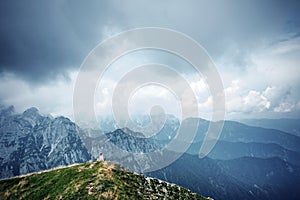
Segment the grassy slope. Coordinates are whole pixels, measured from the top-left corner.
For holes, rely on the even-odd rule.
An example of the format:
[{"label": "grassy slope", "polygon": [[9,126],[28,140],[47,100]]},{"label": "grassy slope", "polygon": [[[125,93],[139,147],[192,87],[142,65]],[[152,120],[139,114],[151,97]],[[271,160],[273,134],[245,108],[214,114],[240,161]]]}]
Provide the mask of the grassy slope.
[{"label": "grassy slope", "polygon": [[164,199],[164,197],[167,199],[206,199],[186,189],[175,185],[160,181],[157,179],[147,178],[142,175],[135,174],[113,163],[105,162],[97,162],[95,163],[87,163],[64,168],[57,169],[46,172],[33,174],[26,176],[3,180],[0,181],[0,199],[84,199]]}]

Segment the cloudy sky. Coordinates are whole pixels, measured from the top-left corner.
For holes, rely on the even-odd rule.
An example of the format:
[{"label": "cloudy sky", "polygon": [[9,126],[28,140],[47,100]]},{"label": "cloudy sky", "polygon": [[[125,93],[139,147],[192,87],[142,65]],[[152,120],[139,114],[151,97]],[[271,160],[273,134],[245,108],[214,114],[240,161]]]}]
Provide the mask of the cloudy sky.
[{"label": "cloudy sky", "polygon": [[[20,112],[29,107],[35,106],[44,114],[63,115],[73,118],[72,106],[74,85],[80,67],[85,58],[94,47],[104,40],[116,34],[133,28],[152,27],[162,27],[176,30],[191,37],[204,47],[217,67],[223,82],[226,99],[226,119],[253,118],[280,118],[285,117],[300,118],[300,112],[300,6],[300,1],[255,0],[251,1],[228,0],[192,1],[145,1],[141,0],[131,1],[32,1],[0,1],[0,103],[6,105],[14,105],[16,110]],[[110,100],[115,85],[130,67],[155,62],[178,67],[193,89],[197,97],[201,117],[210,118],[212,106],[212,100],[205,81],[189,72],[189,66],[178,58],[165,52],[153,51],[143,51],[134,53],[115,62],[105,76],[100,82],[95,95],[95,108],[100,116],[110,112]],[[148,112],[153,104],[161,104],[165,106],[168,112],[175,114],[180,113],[179,105],[172,93],[165,88],[161,88],[156,85],[151,85],[134,92],[129,103],[130,113],[139,112]],[[162,72],[156,71],[156,76],[165,76]]]}]

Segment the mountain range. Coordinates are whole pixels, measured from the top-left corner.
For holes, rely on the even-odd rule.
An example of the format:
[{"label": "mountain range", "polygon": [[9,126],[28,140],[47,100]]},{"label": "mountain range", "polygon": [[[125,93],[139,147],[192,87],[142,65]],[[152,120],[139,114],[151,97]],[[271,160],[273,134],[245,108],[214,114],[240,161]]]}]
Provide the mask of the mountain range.
[{"label": "mountain range", "polygon": [[[184,120],[186,131],[190,131],[188,125],[196,122],[200,125],[193,141],[185,152],[175,151],[165,153],[169,155],[179,156],[177,160],[169,165],[151,172],[142,171],[154,163],[162,161],[148,156],[148,152],[154,152],[165,147],[166,144],[176,137],[176,132],[180,124],[174,116],[167,116],[166,122],[158,134],[152,137],[145,138],[145,134],[125,127],[117,127],[114,122],[107,118],[101,123],[106,125],[101,129],[80,128],[75,123],[64,117],[41,116],[36,108],[30,108],[21,114],[15,113],[13,107],[1,107],[0,114],[0,166],[1,178],[9,177],[52,168],[58,166],[95,160],[102,153],[107,160],[120,163],[125,167],[139,173],[144,172],[145,175],[156,178],[185,187],[194,192],[217,199],[298,199],[300,186],[296,183],[300,182],[300,139],[297,135],[280,130],[251,126],[236,121],[226,121],[219,140],[207,157],[200,159],[198,155],[210,123],[218,123],[196,118],[189,118]],[[126,154],[127,151],[134,152],[135,156]],[[144,123],[146,120],[141,116],[140,122]],[[183,145],[186,141],[180,141]]]}]

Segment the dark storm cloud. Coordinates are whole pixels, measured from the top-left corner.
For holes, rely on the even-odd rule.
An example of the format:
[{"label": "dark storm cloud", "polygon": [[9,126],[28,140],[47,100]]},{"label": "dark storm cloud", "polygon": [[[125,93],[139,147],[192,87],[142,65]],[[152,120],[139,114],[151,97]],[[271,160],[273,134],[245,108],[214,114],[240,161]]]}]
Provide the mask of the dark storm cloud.
[{"label": "dark storm cloud", "polygon": [[84,2],[78,2],[72,1],[72,3],[61,1],[0,1],[0,66],[1,72],[11,72],[30,81],[42,81],[55,78],[60,75],[64,75],[65,70],[72,68],[78,68],[85,56],[89,51],[100,39],[100,27],[107,18],[105,11],[105,4],[84,4]]},{"label": "dark storm cloud", "polygon": [[224,55],[227,60],[231,60],[236,68],[243,70],[249,61],[249,54],[260,46],[278,39],[285,34],[299,32],[300,22],[300,17],[299,13],[300,7],[300,1],[292,0],[285,1],[275,0],[271,0],[261,1],[257,0],[249,1],[229,0],[225,1],[216,0],[204,1],[191,0],[183,1],[147,1],[141,0],[130,3],[122,4],[123,0],[118,0],[111,3],[116,10],[118,16],[122,16],[118,24],[122,25],[126,24],[127,27],[160,26],[177,30],[187,34],[193,38],[202,45],[215,60],[217,60]]},{"label": "dark storm cloud", "polygon": [[103,40],[103,27],[116,28],[120,31],[130,28],[150,26],[160,26],[175,29],[190,35],[206,48],[213,59],[217,59],[229,52],[229,56],[236,66],[242,68],[246,66],[248,53],[262,41],[269,39],[286,32],[299,32],[299,1],[239,1],[235,0],[225,1],[145,1],[141,0],[125,2],[117,0],[113,1],[0,1],[0,72],[12,72],[18,76],[30,81],[45,81],[65,74],[67,69],[78,69],[81,63],[90,50]]}]

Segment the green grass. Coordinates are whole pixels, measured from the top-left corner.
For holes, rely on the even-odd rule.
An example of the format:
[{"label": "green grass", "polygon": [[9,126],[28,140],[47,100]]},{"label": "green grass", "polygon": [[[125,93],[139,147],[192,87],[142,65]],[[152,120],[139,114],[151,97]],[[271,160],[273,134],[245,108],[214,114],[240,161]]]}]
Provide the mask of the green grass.
[{"label": "green grass", "polygon": [[113,163],[107,162],[96,162],[94,163],[89,163],[63,168],[56,169],[46,172],[33,174],[26,176],[3,180],[0,181],[0,199],[85,199],[154,199],[163,199],[164,197],[167,199],[207,199],[186,189],[153,179],[146,180],[146,176],[135,174]]}]

